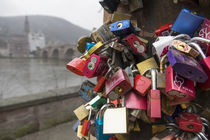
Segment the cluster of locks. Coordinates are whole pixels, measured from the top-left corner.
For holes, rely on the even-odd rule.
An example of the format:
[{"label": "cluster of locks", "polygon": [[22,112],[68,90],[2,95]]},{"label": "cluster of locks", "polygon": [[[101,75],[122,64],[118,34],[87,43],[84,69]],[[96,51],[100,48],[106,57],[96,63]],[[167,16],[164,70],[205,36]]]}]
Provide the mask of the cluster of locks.
[{"label": "cluster of locks", "polygon": [[[88,78],[92,78],[96,77],[97,85],[93,84],[91,81],[87,80],[82,83],[79,93],[88,102],[74,110],[75,115],[77,116],[78,120],[73,128],[79,138],[103,140],[118,140],[131,139],[128,134],[132,131],[140,131],[141,127],[138,122],[138,120],[151,124],[153,129],[153,135],[152,140],[194,139],[202,139],[207,140],[209,136],[209,123],[204,117],[199,115],[198,111],[201,107],[197,104],[192,102],[196,96],[195,89],[210,90],[210,56],[210,52],[209,48],[210,40],[210,20],[201,16],[198,14],[187,9],[182,9],[173,25],[166,24],[154,31],[157,38],[155,42],[150,43],[145,39],[139,36],[141,31],[131,20],[127,19],[120,20],[104,24],[90,35],[79,39],[77,49],[83,55],[79,58],[75,58],[66,65],[67,69],[80,76],[85,76]],[[113,13],[118,0],[113,0],[108,4],[102,0],[101,4],[108,12]],[[193,36],[197,31],[198,37]],[[154,124],[165,124],[157,126]],[[127,16],[120,16],[125,18]]]}]

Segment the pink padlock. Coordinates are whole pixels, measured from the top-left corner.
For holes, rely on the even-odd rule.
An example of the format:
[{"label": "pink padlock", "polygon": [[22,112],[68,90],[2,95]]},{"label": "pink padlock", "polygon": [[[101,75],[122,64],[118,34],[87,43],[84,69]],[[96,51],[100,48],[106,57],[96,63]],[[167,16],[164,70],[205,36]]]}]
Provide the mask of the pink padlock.
[{"label": "pink padlock", "polygon": [[125,106],[130,109],[135,109],[146,110],[147,108],[147,98],[139,95],[140,94],[137,94],[133,91],[131,91],[125,95]]},{"label": "pink padlock", "polygon": [[110,100],[115,100],[120,96],[126,93],[132,88],[131,83],[127,74],[120,68],[119,70],[112,75],[112,77],[106,81],[105,86],[106,94]]},{"label": "pink padlock", "polygon": [[103,75],[108,69],[107,61],[107,57],[101,56],[95,55],[97,54],[92,54],[89,59],[88,59],[83,71],[83,74],[88,78],[97,77],[95,76]]},{"label": "pink padlock", "polygon": [[172,96],[174,97],[172,101],[169,102],[170,105],[175,105],[187,103],[192,100],[195,99],[195,92],[194,83],[193,81],[180,76],[173,70],[171,66],[168,66],[166,69],[166,96]]}]

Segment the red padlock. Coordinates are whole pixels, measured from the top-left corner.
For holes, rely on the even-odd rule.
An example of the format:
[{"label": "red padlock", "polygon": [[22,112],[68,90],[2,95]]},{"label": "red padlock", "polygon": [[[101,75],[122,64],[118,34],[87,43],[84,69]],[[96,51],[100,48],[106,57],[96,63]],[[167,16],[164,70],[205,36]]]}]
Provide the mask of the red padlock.
[{"label": "red padlock", "polygon": [[113,74],[111,78],[107,80],[105,84],[106,94],[110,100],[114,100],[116,99],[127,92],[131,89],[131,83],[127,74],[120,68],[117,72]]},{"label": "red padlock", "polygon": [[88,136],[88,133],[90,129],[91,123],[90,121],[92,113],[91,115],[92,111],[92,109],[90,109],[89,116],[88,115],[88,120],[84,120],[83,122],[82,131],[81,129],[81,134],[85,136]]},{"label": "red padlock", "polygon": [[97,54],[92,54],[88,59],[83,71],[83,73],[87,78],[91,78],[96,76],[103,75],[103,73],[107,71],[108,69],[107,61],[107,57],[101,56],[95,55]]},{"label": "red padlock", "polygon": [[149,93],[147,97],[147,114],[150,118],[154,119],[152,118],[161,118],[161,103],[160,90],[157,90],[157,74],[155,69],[151,69],[152,83],[152,88]]},{"label": "red padlock", "polygon": [[111,137],[107,140],[118,140],[117,137],[113,136],[114,137]]},{"label": "red padlock", "polygon": [[169,102],[170,105],[174,105],[187,103],[192,100],[195,99],[195,92],[194,83],[193,81],[180,76],[175,72],[173,70],[171,66],[168,66],[166,69],[166,96],[172,96],[174,97],[172,101]]},{"label": "red padlock", "polygon": [[166,25],[162,25],[159,29],[155,30],[156,37],[157,36],[168,36],[170,34],[171,30],[172,24],[164,24]]},{"label": "red padlock", "polygon": [[139,40],[137,36],[133,34],[130,34],[130,35],[126,37],[122,40],[125,44],[130,46],[130,49],[135,53],[141,55],[146,51],[146,47],[143,42]]},{"label": "red padlock", "polygon": [[84,76],[83,73],[84,68],[86,64],[86,61],[81,58],[74,58],[73,60],[69,62],[66,66],[67,69],[76,74],[80,76]]},{"label": "red padlock", "polygon": [[192,132],[202,132],[202,128],[203,128],[202,122],[199,115],[192,113],[181,113],[176,119],[176,123],[178,124],[179,128],[185,131]]},{"label": "red padlock", "polygon": [[146,110],[147,108],[147,98],[145,97],[143,97],[137,94],[133,91],[131,91],[125,95],[125,106],[130,109],[135,109]]},{"label": "red padlock", "polygon": [[152,83],[151,80],[144,76],[141,76],[139,73],[134,79],[134,87],[133,88],[139,95],[144,96],[147,94],[150,88]]}]

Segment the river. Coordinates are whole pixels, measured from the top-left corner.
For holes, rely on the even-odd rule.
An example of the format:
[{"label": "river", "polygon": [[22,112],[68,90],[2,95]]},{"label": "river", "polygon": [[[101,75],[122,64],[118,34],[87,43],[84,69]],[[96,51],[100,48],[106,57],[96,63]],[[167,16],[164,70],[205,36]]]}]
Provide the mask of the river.
[{"label": "river", "polygon": [[21,96],[29,94],[34,94],[45,91],[58,88],[62,88],[74,86],[79,85],[87,78],[79,76],[78,76],[72,73],[68,70],[67,71],[66,66],[65,66],[67,62],[60,60],[55,60],[33,59],[11,59],[7,58],[9,59],[0,59],[0,98],[4,98],[3,99],[12,97]]}]

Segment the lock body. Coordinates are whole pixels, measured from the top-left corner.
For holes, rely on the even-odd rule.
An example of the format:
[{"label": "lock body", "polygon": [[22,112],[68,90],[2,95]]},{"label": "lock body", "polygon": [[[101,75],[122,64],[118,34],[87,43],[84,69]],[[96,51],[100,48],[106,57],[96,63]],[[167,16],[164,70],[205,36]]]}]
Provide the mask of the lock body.
[{"label": "lock body", "polygon": [[179,75],[189,79],[198,82],[203,83],[209,78],[203,70],[200,64],[194,59],[176,50],[170,49],[168,52],[168,57],[171,67],[172,65],[173,70],[177,72]]},{"label": "lock body", "polygon": [[105,84],[106,94],[111,100],[115,100],[116,99],[120,96],[124,94],[130,90],[131,88],[131,83],[127,74],[121,69],[119,69],[111,78],[107,80]]},{"label": "lock body", "polygon": [[89,111],[86,109],[84,105],[82,105],[73,111],[74,113],[80,121],[81,121],[89,115]]},{"label": "lock body", "polygon": [[146,97],[143,97],[139,95],[132,91],[131,91],[125,95],[125,106],[130,109],[135,109],[146,110],[147,108],[147,101]]},{"label": "lock body", "polygon": [[107,78],[103,76],[100,76],[97,81],[97,83],[95,87],[94,86],[94,91],[97,92],[101,92],[105,86],[105,81],[106,83]]},{"label": "lock body", "polygon": [[135,54],[142,55],[142,52],[143,54],[146,50],[146,47],[143,42],[140,41],[136,35],[132,34],[129,35],[123,39],[123,42],[129,46],[130,48]]},{"label": "lock body", "polygon": [[87,42],[85,48],[85,52],[83,53],[86,53],[96,44],[94,43]]},{"label": "lock body", "polygon": [[157,36],[168,36],[171,31],[172,24],[166,24],[164,25],[163,25],[158,29],[155,30],[156,37]]},{"label": "lock body", "polygon": [[113,15],[112,16],[111,22],[113,23],[118,21],[125,20],[130,20],[131,18],[131,14],[123,13],[115,11]]},{"label": "lock body", "polygon": [[107,102],[106,98],[101,97],[98,95],[96,96],[92,99],[92,100],[87,103],[87,104],[91,105],[91,108],[92,106],[95,110],[97,108],[98,109],[102,107],[106,102],[107,104]]},{"label": "lock body", "polygon": [[120,0],[100,0],[99,2],[104,9],[109,13],[112,14],[117,8],[120,2]]},{"label": "lock body", "polygon": [[199,115],[192,113],[181,113],[180,115],[179,113],[179,117],[176,120],[177,125],[178,123],[179,128],[185,131],[192,132],[202,132],[202,128],[203,128],[202,122]]},{"label": "lock body", "polygon": [[83,71],[86,64],[86,61],[80,58],[74,58],[73,60],[69,62],[66,66],[67,69],[76,74],[80,76],[84,76]]},{"label": "lock body", "polygon": [[147,115],[151,118],[161,118],[161,101],[160,94],[160,90],[150,90],[150,91],[147,97]]},{"label": "lock body", "polygon": [[[179,33],[186,34],[190,35],[192,37],[195,32],[202,22],[203,22],[204,18],[198,15],[192,13],[197,13],[192,11],[191,11],[187,9],[182,9],[175,21],[171,29],[171,30]],[[183,22],[184,21],[186,22]]]},{"label": "lock body", "polygon": [[134,81],[134,87],[133,88],[139,95],[144,96],[147,94],[151,86],[151,82],[152,83],[150,79],[144,76],[142,76],[139,74],[135,76]]},{"label": "lock body", "polygon": [[141,75],[143,75],[149,70],[153,68],[156,69],[158,69],[158,66],[154,58],[155,57],[151,57],[151,58],[145,60],[137,64],[137,67]]},{"label": "lock body", "polygon": [[91,38],[87,36],[85,36],[81,37],[78,41],[77,46],[77,50],[82,54],[84,54],[86,50],[86,43],[91,42],[92,42]]},{"label": "lock body", "polygon": [[83,126],[81,132],[82,135],[87,136],[88,136],[88,133],[90,129],[91,124],[90,120],[84,120],[83,122]]},{"label": "lock body", "polygon": [[165,89],[166,85],[165,82],[166,84],[166,78],[165,73],[157,73],[157,88],[160,89]]},{"label": "lock body", "polygon": [[118,21],[114,23],[113,22],[110,26],[110,29],[115,35],[120,37],[124,37],[134,32],[134,28],[131,23],[130,20],[120,20],[122,21]]},{"label": "lock body", "polygon": [[103,73],[105,73],[108,69],[107,61],[107,57],[99,56],[95,54],[92,54],[89,59],[88,59],[83,71],[83,74],[88,78],[97,77],[95,76],[103,75]]},{"label": "lock body", "polygon": [[89,101],[95,96],[97,95],[93,92],[93,89],[95,85],[91,82],[87,80],[83,82],[80,88],[80,91],[79,92],[83,99],[87,101]]},{"label": "lock body", "polygon": [[150,139],[152,140],[173,140],[175,136],[178,131],[177,130],[173,130],[167,129],[162,132],[157,134]]},{"label": "lock body", "polygon": [[191,80],[185,78],[179,75],[173,70],[171,66],[168,66],[166,69],[166,96],[172,96],[174,97],[173,101],[175,102],[170,101],[170,104],[180,104],[187,103],[192,100],[195,99],[195,93],[194,82]]},{"label": "lock body", "polygon": [[81,122],[78,120],[77,120],[73,126],[72,128],[74,132],[77,132],[78,126],[79,126]]}]

